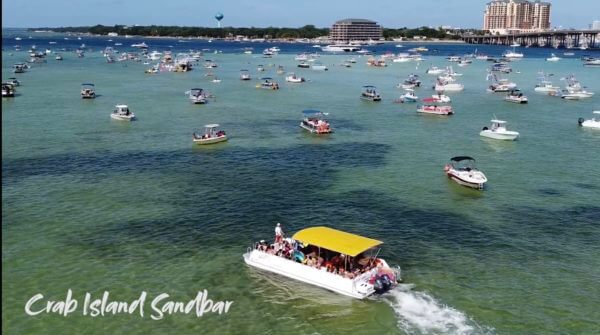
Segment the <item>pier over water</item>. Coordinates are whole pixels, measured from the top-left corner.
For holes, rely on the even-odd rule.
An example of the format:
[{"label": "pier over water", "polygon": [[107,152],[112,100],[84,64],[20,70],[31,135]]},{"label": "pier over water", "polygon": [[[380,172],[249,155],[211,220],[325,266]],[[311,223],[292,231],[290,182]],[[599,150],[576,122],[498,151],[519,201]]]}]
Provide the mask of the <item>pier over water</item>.
[{"label": "pier over water", "polygon": [[483,44],[510,45],[514,43],[518,43],[522,46],[541,47],[567,48],[590,49],[596,49],[600,48],[600,30],[557,30],[553,31],[541,32],[522,33],[506,35],[483,35],[479,36],[471,35],[463,35],[462,38],[466,43],[475,44]]}]

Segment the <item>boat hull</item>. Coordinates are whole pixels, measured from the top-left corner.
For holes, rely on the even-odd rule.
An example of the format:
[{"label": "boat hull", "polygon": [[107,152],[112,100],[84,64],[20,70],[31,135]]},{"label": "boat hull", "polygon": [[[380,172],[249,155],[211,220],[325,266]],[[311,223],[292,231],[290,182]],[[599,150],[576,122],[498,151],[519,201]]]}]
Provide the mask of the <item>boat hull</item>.
[{"label": "boat hull", "polygon": [[458,174],[454,173],[452,172],[454,171],[449,171],[448,173],[447,171],[447,176],[452,180],[461,185],[464,186],[475,189],[482,190],[486,181],[479,181],[469,180]]},{"label": "boat hull", "polygon": [[227,136],[221,136],[217,137],[213,137],[205,139],[199,139],[193,138],[193,142],[199,145],[203,145],[212,144],[223,142],[228,140]]},{"label": "boat hull", "polygon": [[518,132],[511,131],[501,132],[503,133],[496,132],[489,130],[485,130],[480,132],[480,136],[493,139],[500,140],[508,140],[510,141],[515,140],[518,138],[519,134]]},{"label": "boat hull", "polygon": [[311,133],[319,135],[329,134],[333,132],[329,127],[328,130],[322,131],[316,128],[315,128],[308,126],[301,122],[299,126],[304,129],[310,132]]},{"label": "boat hull", "polygon": [[132,114],[127,116],[125,115],[123,115],[111,114],[111,118],[116,120],[123,121],[131,121],[135,119],[135,115]]},{"label": "boat hull", "polygon": [[252,250],[243,255],[244,260],[247,265],[263,270],[271,272],[319,287],[347,296],[358,299],[364,299],[375,292],[373,285],[367,283],[372,274],[368,272],[353,280],[328,272],[323,268],[319,269],[295,262],[282,257],[269,254],[256,250]]}]

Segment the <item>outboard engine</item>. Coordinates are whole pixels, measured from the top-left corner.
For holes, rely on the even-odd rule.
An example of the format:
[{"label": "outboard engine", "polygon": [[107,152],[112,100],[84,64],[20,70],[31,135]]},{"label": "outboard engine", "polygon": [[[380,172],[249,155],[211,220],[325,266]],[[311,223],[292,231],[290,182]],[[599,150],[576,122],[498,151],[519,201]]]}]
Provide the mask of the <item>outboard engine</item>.
[{"label": "outboard engine", "polygon": [[579,126],[582,126],[582,124],[585,120],[586,119],[580,118],[579,117],[578,122]]},{"label": "outboard engine", "polygon": [[392,284],[392,283],[388,275],[387,274],[383,274],[380,278],[381,281],[383,285],[383,290],[385,291],[389,290]]},{"label": "outboard engine", "polygon": [[487,127],[483,127],[482,131],[483,130],[484,131],[490,129]]},{"label": "outboard engine", "polygon": [[375,291],[378,294],[382,294],[385,290],[383,282],[382,283],[381,277],[377,275],[373,284]]}]

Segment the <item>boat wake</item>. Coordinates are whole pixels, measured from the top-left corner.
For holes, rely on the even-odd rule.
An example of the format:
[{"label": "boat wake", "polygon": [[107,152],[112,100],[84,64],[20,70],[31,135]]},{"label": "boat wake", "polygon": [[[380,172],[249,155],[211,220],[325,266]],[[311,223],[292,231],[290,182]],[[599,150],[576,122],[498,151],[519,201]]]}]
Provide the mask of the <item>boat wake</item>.
[{"label": "boat wake", "polygon": [[393,309],[398,318],[398,327],[407,334],[494,334],[493,330],[478,325],[465,314],[449,306],[444,305],[431,296],[425,293],[411,290],[414,285],[410,284],[401,284],[383,296],[384,299]]}]

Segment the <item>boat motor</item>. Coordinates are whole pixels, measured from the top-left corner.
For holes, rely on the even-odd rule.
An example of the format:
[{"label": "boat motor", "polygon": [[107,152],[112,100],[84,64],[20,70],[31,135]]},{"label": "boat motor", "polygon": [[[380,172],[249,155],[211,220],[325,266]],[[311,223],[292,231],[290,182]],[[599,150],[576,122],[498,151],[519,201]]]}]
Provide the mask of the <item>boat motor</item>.
[{"label": "boat motor", "polygon": [[579,118],[578,121],[579,126],[583,126],[582,125],[585,120],[584,118]]},{"label": "boat motor", "polygon": [[484,131],[490,129],[487,127],[483,127],[482,131],[483,130]]}]

